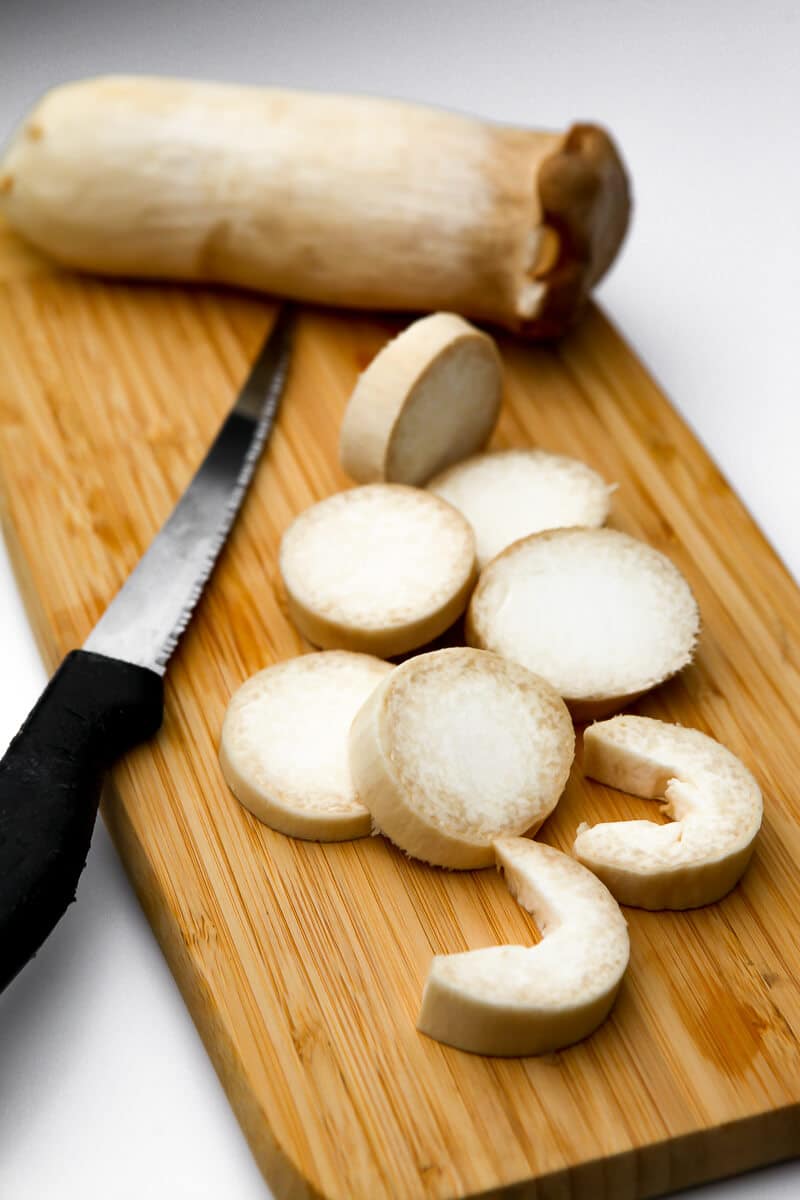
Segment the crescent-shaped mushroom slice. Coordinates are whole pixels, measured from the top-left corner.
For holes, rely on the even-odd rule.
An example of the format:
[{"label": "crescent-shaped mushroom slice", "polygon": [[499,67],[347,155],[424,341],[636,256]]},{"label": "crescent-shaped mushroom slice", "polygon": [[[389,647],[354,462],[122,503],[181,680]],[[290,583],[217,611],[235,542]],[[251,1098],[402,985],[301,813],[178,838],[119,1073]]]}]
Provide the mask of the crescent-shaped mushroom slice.
[{"label": "crescent-shaped mushroom slice", "polygon": [[516,900],[535,917],[543,940],[534,946],[505,945],[434,957],[425,986],[417,1029],[433,1038],[466,1051],[488,1055],[515,1056],[552,1052],[592,1034],[610,1012],[629,959],[628,927],[616,902],[599,879],[568,855],[527,838],[514,837],[495,840],[496,859]]},{"label": "crescent-shaped mushroom slice", "polygon": [[620,903],[652,910],[693,908],[715,902],[734,887],[747,867],[761,823],[763,807],[760,787],[750,772],[731,751],[698,730],[639,716],[625,715],[591,725],[584,735],[584,774],[630,794],[663,801],[662,812],[673,820],[667,825],[640,819],[578,827],[573,854],[605,883]]}]

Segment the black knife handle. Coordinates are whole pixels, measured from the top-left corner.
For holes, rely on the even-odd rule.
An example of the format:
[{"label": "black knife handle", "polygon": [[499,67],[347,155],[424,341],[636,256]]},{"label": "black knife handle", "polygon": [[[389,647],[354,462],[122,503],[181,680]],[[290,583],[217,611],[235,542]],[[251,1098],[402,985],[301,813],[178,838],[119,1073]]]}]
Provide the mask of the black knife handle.
[{"label": "black knife handle", "polygon": [[163,718],[163,681],[156,672],[102,655],[79,650],[68,654],[0,762],[0,992],[35,953],[73,900],[91,842],[105,770],[120,754],[155,734]]}]

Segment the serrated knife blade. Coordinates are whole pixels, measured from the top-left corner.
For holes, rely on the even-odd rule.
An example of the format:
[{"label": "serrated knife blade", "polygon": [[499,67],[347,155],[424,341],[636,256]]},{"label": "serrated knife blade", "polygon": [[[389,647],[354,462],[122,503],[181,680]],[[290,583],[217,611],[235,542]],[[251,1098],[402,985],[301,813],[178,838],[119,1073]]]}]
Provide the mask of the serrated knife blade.
[{"label": "serrated knife blade", "polygon": [[211,573],[239,509],[263,447],[274,423],[288,370],[293,314],[289,307],[282,308],[233,407],[198,470],[166,522],[86,640],[84,649],[124,660],[163,673]]}]

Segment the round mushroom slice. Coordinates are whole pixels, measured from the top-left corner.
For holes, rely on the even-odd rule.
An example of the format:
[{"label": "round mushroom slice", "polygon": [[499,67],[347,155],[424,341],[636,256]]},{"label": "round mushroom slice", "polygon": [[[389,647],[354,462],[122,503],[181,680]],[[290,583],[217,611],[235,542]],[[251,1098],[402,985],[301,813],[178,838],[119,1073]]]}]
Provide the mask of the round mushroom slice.
[{"label": "round mushroom slice", "polygon": [[415,321],[384,347],[361,374],[346,409],[340,434],[340,459],[344,470],[361,484],[381,480],[417,485],[425,483],[434,473],[476,451],[487,442],[498,418],[502,386],[501,363],[494,341],[458,315],[440,312]]},{"label": "round mushroom slice", "polygon": [[429,482],[428,488],[462,512],[475,531],[478,562],[481,567],[514,542],[530,534],[563,527],[601,527],[608,517],[612,488],[589,466],[574,458],[538,449],[508,449],[474,456],[452,466]]},{"label": "round mushroom slice", "polygon": [[498,837],[535,831],[555,807],[566,783],[574,753],[574,731],[565,705],[548,684],[517,665],[476,650],[458,647],[414,657],[396,669],[371,695],[354,720],[350,735],[350,766],[359,797],[369,809],[378,828],[407,854],[435,865],[465,870],[493,864],[492,841]]},{"label": "round mushroom slice", "polygon": [[602,880],[620,903],[652,910],[693,908],[715,902],[734,888],[748,864],[762,820],[762,795],[751,772],[726,748],[700,731],[644,717],[625,715],[591,726],[584,735],[584,774],[617,789],[663,802],[662,812],[673,820],[667,825],[640,819],[578,827],[573,854]]},{"label": "round mushroom slice", "polygon": [[231,698],[223,725],[220,756],[224,777],[236,797],[255,817],[281,833],[310,840],[337,841],[368,835],[371,831],[371,816],[357,797],[350,774],[347,753],[348,733],[353,717],[379,682],[393,669],[391,665],[369,656],[340,651],[305,655],[264,669],[246,681]]},{"label": "round mushroom slice", "polygon": [[659,551],[626,534],[608,529],[562,529],[529,536],[511,545],[485,567],[470,603],[466,626],[468,642],[518,662],[547,679],[562,696],[576,719],[583,720],[613,712],[677,672],[691,661],[700,625],[698,608],[688,583],[675,565]]},{"label": "round mushroom slice", "polygon": [[517,1056],[552,1052],[588,1036],[605,1020],[614,1002],[629,959],[629,941],[626,923],[614,898],[600,881],[573,859],[551,847],[523,838],[507,838],[495,842],[496,859],[517,902],[534,916],[543,940],[531,947],[506,945],[434,957],[428,974],[417,1028],[432,1038],[464,1050],[487,1055]]},{"label": "round mushroom slice", "polygon": [[473,533],[468,523],[454,508],[430,493],[403,485],[375,484],[339,493],[318,503],[299,516],[284,534],[280,551],[280,568],[288,597],[290,616],[300,631],[315,645],[369,653],[384,658],[396,656],[422,645],[444,632],[463,612],[474,582],[476,571]]}]

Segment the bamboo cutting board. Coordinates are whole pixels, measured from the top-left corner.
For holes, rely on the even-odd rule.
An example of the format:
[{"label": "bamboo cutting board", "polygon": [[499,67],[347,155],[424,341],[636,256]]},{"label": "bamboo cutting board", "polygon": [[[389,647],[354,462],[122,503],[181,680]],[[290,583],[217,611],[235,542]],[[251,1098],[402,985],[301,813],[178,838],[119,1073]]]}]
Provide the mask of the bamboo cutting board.
[{"label": "bamboo cutting board", "polygon": [[[705,627],[696,665],[636,706],[638,711],[698,726],[722,740],[755,770],[765,791],[766,819],[755,857],[742,885],[717,906],[682,915],[629,911],[632,963],[612,1017],[591,1040],[556,1055],[526,1060],[482,1060],[417,1035],[413,1024],[432,954],[537,937],[495,872],[444,873],[408,861],[379,838],[328,846],[292,841],[257,824],[229,795],[220,774],[215,750],[227,699],[247,674],[306,648],[287,620],[276,571],[277,540],[295,513],[347,483],[336,465],[337,424],[354,380],[396,323],[311,309],[304,315],[281,417],[227,550],[169,672],[165,728],[118,767],[103,811],[119,851],[263,1171],[278,1196],[371,1200],[506,1194],[558,1200],[618,1200],[649,1196],[791,1155],[800,1145],[800,796],[798,591],[724,480],[606,319],[595,308],[573,336],[550,350],[503,341],[508,386],[496,445],[540,445],[577,455],[619,483],[612,524],[649,540],[681,565],[699,598]],[[57,273],[0,230],[0,463],[5,531],[47,666],[81,641],[151,539],[200,460],[275,310],[265,300],[211,290],[105,283]],[[576,765],[565,797],[541,836],[566,849],[579,821],[654,814],[653,807],[585,781]]]}]

